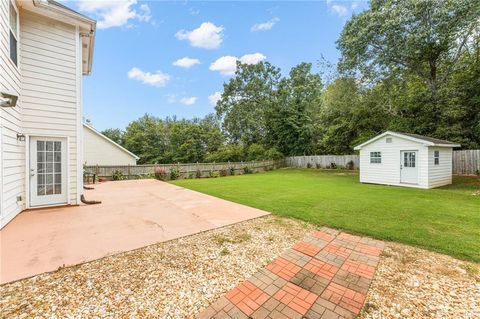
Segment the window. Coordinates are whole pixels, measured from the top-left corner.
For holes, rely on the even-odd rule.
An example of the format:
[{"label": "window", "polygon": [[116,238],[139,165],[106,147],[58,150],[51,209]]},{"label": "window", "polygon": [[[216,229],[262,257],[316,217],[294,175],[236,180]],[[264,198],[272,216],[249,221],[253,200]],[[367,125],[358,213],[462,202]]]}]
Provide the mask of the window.
[{"label": "window", "polygon": [[370,152],[370,163],[381,163],[381,152]]},{"label": "window", "polygon": [[416,167],[416,152],[404,152],[404,167],[412,167],[412,168]]},{"label": "window", "polygon": [[434,165],[439,165],[439,156],[440,158],[439,154],[439,151],[434,151]]},{"label": "window", "polygon": [[386,139],[386,143],[392,143],[392,138],[391,137],[387,137]]},{"label": "window", "polygon": [[18,61],[18,12],[12,1],[10,1],[9,8],[9,12],[10,42],[10,58],[15,65],[17,65]]}]

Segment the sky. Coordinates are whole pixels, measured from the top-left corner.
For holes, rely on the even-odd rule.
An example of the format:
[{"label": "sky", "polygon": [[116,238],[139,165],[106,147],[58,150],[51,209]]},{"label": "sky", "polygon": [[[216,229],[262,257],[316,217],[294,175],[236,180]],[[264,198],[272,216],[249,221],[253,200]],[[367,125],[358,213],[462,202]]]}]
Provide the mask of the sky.
[{"label": "sky", "polygon": [[90,120],[97,129],[118,128],[123,129],[131,122],[147,113],[159,117],[175,116],[181,118],[202,117],[215,111],[214,105],[223,89],[223,84],[231,78],[235,71],[235,63],[238,59],[244,63],[257,63],[261,61],[268,61],[282,70],[282,74],[287,75],[291,68],[301,62],[313,63],[314,71],[318,71],[318,62],[322,57],[335,64],[340,56],[335,44],[345,23],[353,14],[365,9],[369,4],[364,1],[279,1],[275,2],[261,1],[146,1],[128,0],[106,1],[76,0],[63,3],[97,20],[97,27],[92,74],[84,77],[83,96],[85,118]]}]

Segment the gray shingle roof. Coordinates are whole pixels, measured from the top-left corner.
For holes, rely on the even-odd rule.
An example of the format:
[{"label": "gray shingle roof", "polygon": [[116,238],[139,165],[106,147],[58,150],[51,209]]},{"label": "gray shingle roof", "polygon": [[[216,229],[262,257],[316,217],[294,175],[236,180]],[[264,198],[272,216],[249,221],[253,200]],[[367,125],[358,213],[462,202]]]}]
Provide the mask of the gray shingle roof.
[{"label": "gray shingle roof", "polygon": [[453,142],[446,140],[439,139],[425,136],[411,133],[398,132],[394,132],[396,133],[412,137],[418,139],[430,142],[437,144],[446,144],[457,145],[458,143]]}]

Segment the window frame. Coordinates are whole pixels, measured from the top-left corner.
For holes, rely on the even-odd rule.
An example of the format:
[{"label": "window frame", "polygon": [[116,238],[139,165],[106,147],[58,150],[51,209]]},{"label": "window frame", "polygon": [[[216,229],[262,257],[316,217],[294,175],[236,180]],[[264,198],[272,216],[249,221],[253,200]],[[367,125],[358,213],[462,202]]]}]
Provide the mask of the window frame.
[{"label": "window frame", "polygon": [[438,150],[434,150],[433,156],[434,160],[434,164],[435,166],[440,165],[440,151]]},{"label": "window frame", "polygon": [[370,164],[381,164],[382,162],[382,156],[381,151],[371,151],[370,154]]},{"label": "window frame", "polygon": [[[10,60],[16,68],[18,68],[19,60],[19,42],[20,34],[19,11],[17,6],[15,2],[15,0],[9,0],[8,3],[9,3],[8,8],[8,28],[9,32],[8,37],[8,42],[9,58]],[[16,41],[16,62],[12,60],[11,45],[11,39],[10,34],[11,36],[12,34]],[[16,16],[16,35],[12,28],[10,18],[11,20],[10,9],[13,8],[15,12]]]}]

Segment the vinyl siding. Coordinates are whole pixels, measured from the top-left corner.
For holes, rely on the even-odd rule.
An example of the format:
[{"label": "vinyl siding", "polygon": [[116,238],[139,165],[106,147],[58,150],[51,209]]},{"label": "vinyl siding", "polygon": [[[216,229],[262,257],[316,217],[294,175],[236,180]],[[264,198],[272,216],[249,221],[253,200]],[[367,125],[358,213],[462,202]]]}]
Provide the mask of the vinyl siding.
[{"label": "vinyl siding", "polygon": [[114,144],[99,135],[88,128],[84,126],[84,163],[87,165],[136,165],[136,160],[133,156]]},{"label": "vinyl siding", "polygon": [[[2,135],[0,149],[1,153],[0,170],[1,177],[0,184],[0,228],[2,227],[16,215],[25,208],[25,142],[17,141],[16,134],[22,131],[22,116],[21,112],[22,108],[22,102],[20,98],[15,108],[0,108],[0,134]],[[18,67],[14,65],[10,58],[9,41],[9,1],[1,0],[0,3],[0,91],[7,91],[21,97],[21,78],[20,74],[21,66],[20,45],[18,45]],[[19,195],[23,200],[17,201]],[[21,40],[21,34],[19,39],[19,43]]]},{"label": "vinyl siding", "polygon": [[[442,147],[429,147],[428,158],[429,171],[428,176],[429,184],[429,188],[442,186],[444,185],[448,185],[452,183],[452,148]],[[437,165],[434,164],[434,151],[439,151],[439,164]]]},{"label": "vinyl siding", "polygon": [[[363,147],[360,151],[360,182],[365,183],[369,183],[393,185],[428,188],[428,147],[420,143],[414,142],[401,138],[388,135]],[[400,152],[403,150],[414,150],[418,151],[418,156],[417,160],[418,168],[418,185],[412,185],[402,184],[400,181]],[[381,152],[382,162],[379,164],[370,163],[370,152]],[[386,137],[392,138],[392,143],[386,143]]]},{"label": "vinyl siding", "polygon": [[77,126],[80,120],[77,114],[77,97],[82,92],[77,92],[78,69],[76,38],[76,31],[75,27],[25,11],[21,15],[22,80],[23,84],[22,90],[23,114],[22,120],[24,133],[30,136],[55,136],[68,137],[68,153],[69,192],[70,204],[78,204],[77,199],[78,195],[77,184],[77,163],[82,160],[81,156],[77,156]]},{"label": "vinyl siding", "polygon": [[[68,196],[70,204],[77,204],[81,189],[81,176],[79,176],[83,154],[78,150],[82,148],[81,127],[81,72],[80,41],[75,27],[25,10],[19,10],[18,69],[9,58],[9,1],[0,0],[0,89],[18,95],[19,99],[15,108],[0,108],[0,132],[1,136],[0,151],[0,172],[1,176],[0,187],[0,228],[26,207],[26,198],[28,193],[26,179],[26,163],[28,148],[25,142],[17,141],[16,134],[20,133],[30,136],[59,136],[68,138],[68,171],[69,175]],[[22,200],[17,202],[17,196],[21,196]]]}]

